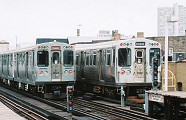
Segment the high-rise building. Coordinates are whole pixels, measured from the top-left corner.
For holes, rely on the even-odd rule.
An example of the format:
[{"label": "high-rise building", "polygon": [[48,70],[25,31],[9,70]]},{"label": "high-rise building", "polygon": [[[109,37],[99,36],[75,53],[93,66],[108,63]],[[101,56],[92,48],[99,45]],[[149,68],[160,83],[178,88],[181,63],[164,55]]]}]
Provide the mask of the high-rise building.
[{"label": "high-rise building", "polygon": [[158,36],[164,36],[165,34],[165,19],[167,16],[171,16],[177,18],[178,20],[178,22],[169,22],[167,23],[168,27],[168,35],[176,36],[180,36],[185,35],[186,25],[186,7],[182,6],[183,5],[174,4],[174,6],[172,7],[162,7],[158,8]]}]

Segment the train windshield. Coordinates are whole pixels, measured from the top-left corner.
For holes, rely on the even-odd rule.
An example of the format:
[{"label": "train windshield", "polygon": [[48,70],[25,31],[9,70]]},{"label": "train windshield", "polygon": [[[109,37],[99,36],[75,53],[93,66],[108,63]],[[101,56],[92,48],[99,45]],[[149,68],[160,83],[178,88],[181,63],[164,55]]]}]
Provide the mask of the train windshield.
[{"label": "train windshield", "polygon": [[158,62],[158,67],[160,64],[160,49],[158,48],[151,48],[150,51],[150,55],[149,62],[151,67],[152,63],[152,59],[155,55],[156,54],[157,54]]},{"label": "train windshield", "polygon": [[73,66],[73,51],[64,51],[63,56],[64,66]]},{"label": "train windshield", "polygon": [[53,64],[59,64],[59,53],[58,52],[54,52],[53,55]]},{"label": "train windshield", "polygon": [[38,51],[37,54],[37,65],[41,67],[47,67],[49,64],[49,58],[48,51]]},{"label": "train windshield", "polygon": [[118,64],[120,67],[131,66],[131,49],[127,48],[120,48],[118,51]]}]

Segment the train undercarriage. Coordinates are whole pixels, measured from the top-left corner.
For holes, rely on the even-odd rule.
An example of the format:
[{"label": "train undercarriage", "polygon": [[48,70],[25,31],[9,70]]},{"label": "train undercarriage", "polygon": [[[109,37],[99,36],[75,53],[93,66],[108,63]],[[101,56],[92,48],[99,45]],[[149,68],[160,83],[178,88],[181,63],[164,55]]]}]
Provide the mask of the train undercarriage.
[{"label": "train undercarriage", "polygon": [[0,81],[1,83],[11,87],[14,88],[18,89],[23,90],[34,95],[48,99],[62,99],[66,98],[66,86],[68,85],[67,83],[59,84],[49,84],[37,85],[33,86],[35,85],[24,84],[26,83],[21,83],[16,81],[10,80],[1,79]]},{"label": "train undercarriage", "polygon": [[[83,93],[93,93],[99,96],[102,96],[110,99],[119,100],[121,99],[121,86],[107,86],[99,84],[95,84],[83,82],[76,82],[75,89],[78,90],[83,91]],[[137,83],[135,84],[127,84],[123,85],[125,95],[124,93],[124,95],[125,101],[129,101],[137,103],[139,103],[143,104],[144,102],[145,92],[146,90],[150,90],[152,88],[152,84],[151,83],[141,84]]]}]

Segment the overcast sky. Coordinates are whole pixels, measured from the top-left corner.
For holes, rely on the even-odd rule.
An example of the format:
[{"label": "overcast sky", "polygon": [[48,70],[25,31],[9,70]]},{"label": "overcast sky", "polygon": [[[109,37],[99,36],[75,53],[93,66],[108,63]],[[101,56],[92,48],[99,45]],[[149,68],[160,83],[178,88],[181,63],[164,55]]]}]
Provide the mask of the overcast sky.
[{"label": "overcast sky", "polygon": [[97,36],[99,30],[119,30],[120,33],[127,35],[135,35],[139,31],[145,33],[145,36],[157,36],[157,11],[158,7],[173,7],[173,4],[177,3],[186,7],[186,0],[0,0],[0,40],[5,40],[9,42],[11,47],[15,46],[16,38],[18,43],[21,44],[21,47],[27,46],[35,43],[36,38],[66,38],[69,36],[76,36],[76,30],[80,25],[81,32],[81,36]]}]

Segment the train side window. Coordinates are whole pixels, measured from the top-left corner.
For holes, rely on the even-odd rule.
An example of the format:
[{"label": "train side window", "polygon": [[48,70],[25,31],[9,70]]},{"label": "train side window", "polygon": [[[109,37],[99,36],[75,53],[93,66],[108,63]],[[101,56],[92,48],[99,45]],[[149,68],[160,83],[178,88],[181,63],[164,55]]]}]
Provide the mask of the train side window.
[{"label": "train side window", "polygon": [[7,59],[6,61],[7,58],[5,54],[3,57],[3,65],[6,65]]},{"label": "train side window", "polygon": [[15,54],[14,57],[14,66],[16,66],[17,56],[17,54]]},{"label": "train side window", "polygon": [[10,62],[10,55],[7,55],[7,66],[9,66]]},{"label": "train side window", "polygon": [[10,58],[10,66],[12,66],[13,56],[11,53]]},{"label": "train side window", "polygon": [[96,61],[97,57],[95,50],[93,53],[93,65],[96,65]]},{"label": "train side window", "polygon": [[47,67],[49,64],[49,58],[48,51],[38,51],[37,54],[37,65],[41,67]]},{"label": "train side window", "polygon": [[89,65],[89,53],[86,53],[86,65]]},{"label": "train side window", "polygon": [[115,50],[114,48],[112,52],[113,52],[112,55],[113,53],[112,65],[115,66]]},{"label": "train side window", "polygon": [[17,53],[17,59],[16,63],[17,67],[19,66],[20,56],[21,55]]},{"label": "train side window", "polygon": [[33,64],[32,64],[34,67],[35,60],[34,51],[32,51],[32,56]]},{"label": "train side window", "polygon": [[92,65],[93,60],[93,56],[91,52],[90,54],[90,65]]},{"label": "train side window", "polygon": [[84,52],[84,58],[85,62],[84,60],[84,65],[86,65],[86,60],[87,62],[86,58],[87,54],[88,53]]},{"label": "train side window", "polygon": [[[160,49],[158,48],[151,48],[149,52],[150,55],[149,60],[150,67],[152,64],[152,58],[154,57],[155,53],[158,53],[160,56]],[[160,57],[158,55],[158,67],[160,64]]]},{"label": "train side window", "polygon": [[22,53],[22,64],[24,64],[25,60],[25,53]]},{"label": "train side window", "polygon": [[2,56],[0,56],[0,67],[2,67]]},{"label": "train side window", "polygon": [[4,63],[4,56],[2,54],[2,67]]},{"label": "train side window", "polygon": [[22,54],[20,52],[19,56],[19,60],[18,63],[20,64],[22,60]]},{"label": "train side window", "polygon": [[31,62],[32,58],[31,60],[31,54],[29,52],[28,57],[29,62],[28,60],[29,65],[28,63],[29,67],[31,67],[32,63]]},{"label": "train side window", "polygon": [[110,52],[111,54],[110,50],[106,50],[106,65],[110,65],[110,55],[111,57]]},{"label": "train side window", "polygon": [[74,65],[73,62],[74,58],[73,57],[73,51],[67,50],[63,52],[63,60],[64,66],[69,66],[67,67],[72,66]]},{"label": "train side window", "polygon": [[121,67],[127,66],[131,66],[131,49],[127,48],[122,48],[118,49],[118,65]]},{"label": "train side window", "polygon": [[79,61],[80,57],[77,53],[76,55],[76,65],[79,65]]},{"label": "train side window", "polygon": [[85,56],[85,52],[82,52],[81,50],[80,57],[80,65],[85,65],[85,58],[84,60]]}]

